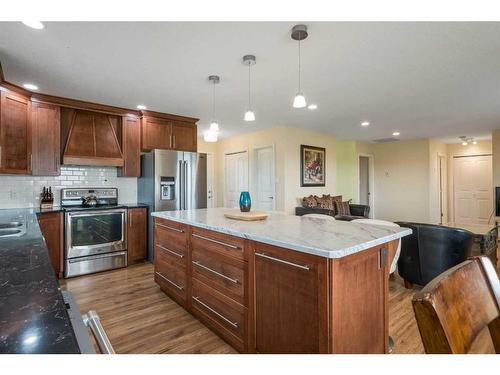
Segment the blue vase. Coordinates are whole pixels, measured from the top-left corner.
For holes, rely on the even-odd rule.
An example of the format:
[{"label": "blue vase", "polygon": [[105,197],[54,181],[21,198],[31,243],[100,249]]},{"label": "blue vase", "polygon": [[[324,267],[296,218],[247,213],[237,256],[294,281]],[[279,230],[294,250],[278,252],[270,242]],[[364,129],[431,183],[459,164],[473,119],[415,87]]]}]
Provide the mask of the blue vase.
[{"label": "blue vase", "polygon": [[241,213],[242,212],[249,212],[251,208],[251,200],[249,192],[245,191],[243,192],[241,192],[240,197],[239,204]]}]

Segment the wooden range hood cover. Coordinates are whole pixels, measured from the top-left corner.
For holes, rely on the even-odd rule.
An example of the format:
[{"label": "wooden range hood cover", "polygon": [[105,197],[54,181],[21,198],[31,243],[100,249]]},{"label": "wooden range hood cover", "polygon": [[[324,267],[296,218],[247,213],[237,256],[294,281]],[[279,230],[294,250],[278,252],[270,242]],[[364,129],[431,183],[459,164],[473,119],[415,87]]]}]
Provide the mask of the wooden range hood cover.
[{"label": "wooden range hood cover", "polygon": [[124,160],[120,145],[116,134],[118,130],[112,123],[108,115],[99,113],[78,110],[74,112],[63,155],[63,164],[101,166],[113,166],[120,167],[124,165]]}]

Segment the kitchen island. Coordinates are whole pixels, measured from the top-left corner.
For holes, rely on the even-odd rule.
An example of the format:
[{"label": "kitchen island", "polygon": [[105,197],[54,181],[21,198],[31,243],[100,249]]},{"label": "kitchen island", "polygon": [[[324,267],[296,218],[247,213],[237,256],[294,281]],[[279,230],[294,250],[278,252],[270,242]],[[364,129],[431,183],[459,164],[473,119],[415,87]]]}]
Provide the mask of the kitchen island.
[{"label": "kitchen island", "polygon": [[224,217],[225,208],[181,211],[154,212],[155,280],[163,291],[242,353],[388,353],[388,285],[389,269],[400,238],[412,232],[406,228],[388,227],[295,216],[271,212],[266,220],[254,222],[237,221]]}]

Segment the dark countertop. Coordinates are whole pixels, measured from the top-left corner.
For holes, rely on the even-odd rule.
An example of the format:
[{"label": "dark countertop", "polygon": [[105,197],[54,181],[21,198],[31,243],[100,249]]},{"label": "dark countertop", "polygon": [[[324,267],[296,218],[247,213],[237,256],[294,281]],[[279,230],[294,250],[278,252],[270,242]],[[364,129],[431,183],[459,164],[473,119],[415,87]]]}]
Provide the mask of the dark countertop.
[{"label": "dark countertop", "polygon": [[48,251],[36,218],[37,209],[14,209],[12,210],[0,210],[0,223],[19,220],[26,223],[25,232],[22,236],[14,237],[0,237],[0,353],[80,353],[61,293],[60,288],[50,261]]}]

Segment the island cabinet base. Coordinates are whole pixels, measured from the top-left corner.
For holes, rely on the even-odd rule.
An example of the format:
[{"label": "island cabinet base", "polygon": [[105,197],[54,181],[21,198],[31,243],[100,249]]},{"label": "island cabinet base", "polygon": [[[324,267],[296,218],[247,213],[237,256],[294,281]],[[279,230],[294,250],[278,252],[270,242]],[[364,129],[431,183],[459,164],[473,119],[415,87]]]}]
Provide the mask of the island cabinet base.
[{"label": "island cabinet base", "polygon": [[155,217],[155,280],[164,292],[194,315],[217,334],[242,353],[388,353],[388,276],[390,264],[395,252],[398,240],[381,245],[344,257],[331,259],[261,243]]}]

